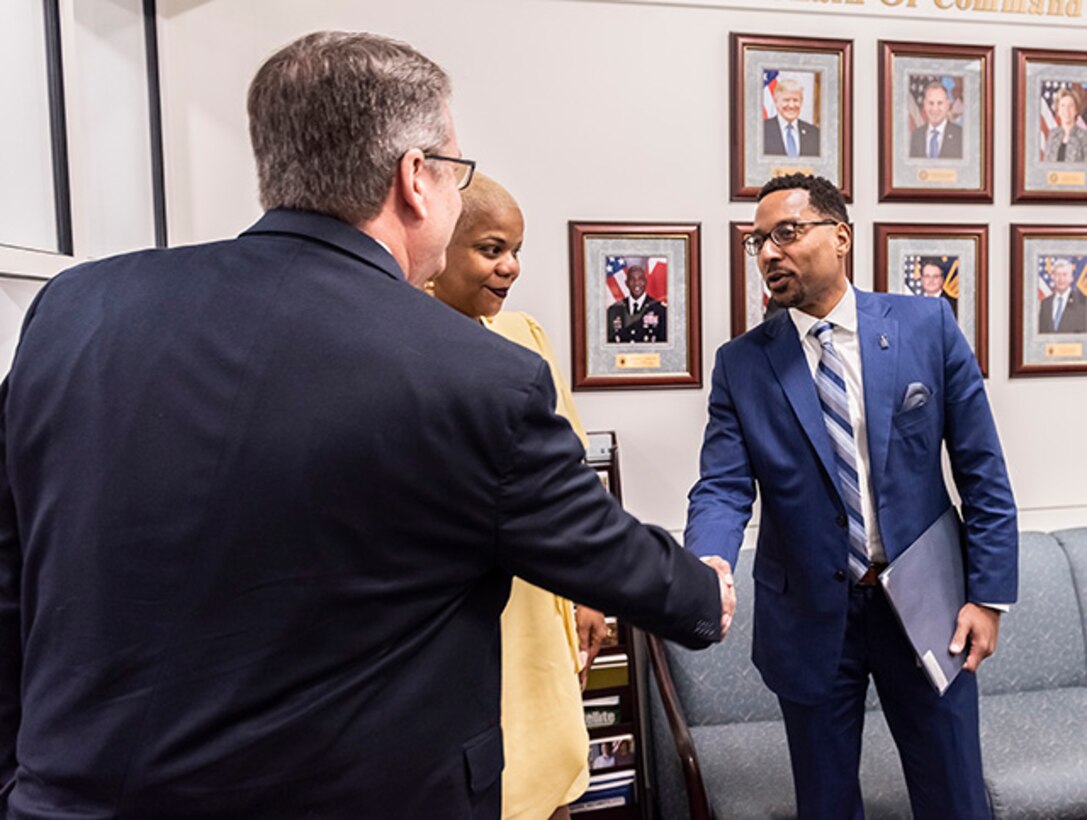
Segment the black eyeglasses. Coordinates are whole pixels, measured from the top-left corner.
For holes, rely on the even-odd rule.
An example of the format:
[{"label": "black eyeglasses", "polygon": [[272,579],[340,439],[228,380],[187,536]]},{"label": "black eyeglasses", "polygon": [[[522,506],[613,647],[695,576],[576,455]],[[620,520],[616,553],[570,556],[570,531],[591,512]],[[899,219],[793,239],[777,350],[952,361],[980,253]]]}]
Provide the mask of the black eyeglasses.
[{"label": "black eyeglasses", "polygon": [[462,190],[468,187],[473,177],[476,164],[474,160],[427,153],[424,153],[424,158],[428,160],[435,160],[453,163],[454,178],[458,190]]},{"label": "black eyeglasses", "polygon": [[748,234],[742,242],[747,255],[758,256],[766,240],[770,239],[776,246],[783,247],[797,241],[801,235],[800,227],[808,226],[839,225],[838,220],[827,220],[814,221],[788,221],[779,223],[765,235],[755,232]]}]

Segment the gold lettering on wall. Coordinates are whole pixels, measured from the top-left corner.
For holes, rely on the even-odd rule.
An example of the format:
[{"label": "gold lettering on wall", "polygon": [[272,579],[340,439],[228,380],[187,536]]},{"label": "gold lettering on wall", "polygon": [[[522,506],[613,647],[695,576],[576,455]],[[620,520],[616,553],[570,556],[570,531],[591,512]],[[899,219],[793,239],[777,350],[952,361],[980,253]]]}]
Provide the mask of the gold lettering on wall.
[{"label": "gold lettering on wall", "polygon": [[[881,5],[890,9],[925,11],[933,7],[942,11],[973,12],[981,12],[994,15],[1019,15],[1028,14],[1048,17],[1079,18],[1083,16],[1083,0],[920,0],[924,7],[918,9],[918,0],[880,0]],[[866,0],[798,0],[828,7],[842,7],[852,5],[864,5]]]}]

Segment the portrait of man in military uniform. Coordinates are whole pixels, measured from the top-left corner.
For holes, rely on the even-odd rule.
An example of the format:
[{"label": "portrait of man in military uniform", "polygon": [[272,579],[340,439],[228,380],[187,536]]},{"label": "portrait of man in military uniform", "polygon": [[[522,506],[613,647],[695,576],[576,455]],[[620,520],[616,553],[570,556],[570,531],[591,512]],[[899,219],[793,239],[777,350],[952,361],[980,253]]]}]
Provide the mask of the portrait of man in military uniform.
[{"label": "portrait of man in military uniform", "polygon": [[647,275],[643,266],[633,265],[626,270],[626,285],[629,295],[609,306],[606,317],[607,341],[613,343],[655,343],[667,341],[667,307],[647,294]]}]

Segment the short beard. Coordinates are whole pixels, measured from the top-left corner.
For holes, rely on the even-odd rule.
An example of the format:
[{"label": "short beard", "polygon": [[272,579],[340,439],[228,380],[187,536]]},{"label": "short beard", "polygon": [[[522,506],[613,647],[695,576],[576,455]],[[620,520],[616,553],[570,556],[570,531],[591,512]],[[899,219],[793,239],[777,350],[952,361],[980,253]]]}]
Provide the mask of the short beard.
[{"label": "short beard", "polygon": [[771,297],[775,303],[784,309],[793,308],[798,308],[805,300],[807,295],[804,287],[797,287],[788,295],[777,295],[771,290]]}]

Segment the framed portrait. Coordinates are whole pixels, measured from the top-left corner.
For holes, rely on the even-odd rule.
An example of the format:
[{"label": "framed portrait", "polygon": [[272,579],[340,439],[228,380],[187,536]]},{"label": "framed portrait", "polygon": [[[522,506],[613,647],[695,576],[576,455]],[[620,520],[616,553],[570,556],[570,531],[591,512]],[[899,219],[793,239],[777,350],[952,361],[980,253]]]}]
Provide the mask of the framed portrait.
[{"label": "framed portrait", "polygon": [[972,225],[876,223],[874,227],[875,237],[874,291],[946,299],[977,359],[982,375],[988,376],[988,225]]},{"label": "framed portrait", "polygon": [[571,268],[574,390],[645,387],[701,387],[700,276],[700,223],[625,223],[569,222]]},{"label": "framed portrait", "polygon": [[[748,256],[743,247],[743,239],[755,229],[752,223],[742,222],[730,222],[729,233],[731,280],[730,296],[731,306],[731,332],[732,338],[741,335],[782,310],[774,301],[758,268],[756,257]],[[851,250],[846,260],[848,280],[853,281],[853,254]]]},{"label": "framed portrait", "polygon": [[1012,202],[1081,202],[1087,200],[1087,124],[1084,113],[1087,103],[1087,52],[1023,49],[1013,49],[1013,109],[1016,113],[1013,131],[1013,167]]},{"label": "framed portrait", "polygon": [[809,38],[771,37],[732,33],[730,40],[732,76],[731,105],[731,200],[753,200],[762,186],[771,178],[797,172],[822,176],[837,184],[847,202],[852,197],[852,41]]},{"label": "framed portrait", "polygon": [[1011,229],[1011,376],[1087,374],[1087,226],[1045,226],[1012,224]]},{"label": "framed portrait", "polygon": [[993,202],[993,47],[880,41],[879,200]]}]

